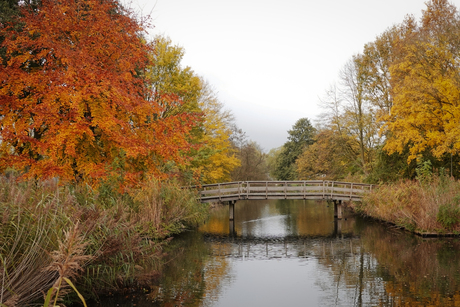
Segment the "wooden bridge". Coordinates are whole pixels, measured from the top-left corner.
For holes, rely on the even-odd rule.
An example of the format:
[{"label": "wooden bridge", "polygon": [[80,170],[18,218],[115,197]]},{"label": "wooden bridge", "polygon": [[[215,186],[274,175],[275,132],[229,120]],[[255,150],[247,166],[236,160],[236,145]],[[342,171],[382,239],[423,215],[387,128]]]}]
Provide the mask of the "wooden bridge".
[{"label": "wooden bridge", "polygon": [[332,181],[317,181],[253,181],[233,182],[203,185],[200,187],[193,187],[200,191],[200,200],[204,203],[208,202],[215,203],[228,203],[230,206],[230,219],[233,220],[234,205],[236,201],[241,200],[291,199],[316,200],[322,200],[333,201],[335,205],[335,215],[338,219],[342,217],[342,201],[361,201],[364,194],[372,190],[372,185],[368,184],[344,182]]}]

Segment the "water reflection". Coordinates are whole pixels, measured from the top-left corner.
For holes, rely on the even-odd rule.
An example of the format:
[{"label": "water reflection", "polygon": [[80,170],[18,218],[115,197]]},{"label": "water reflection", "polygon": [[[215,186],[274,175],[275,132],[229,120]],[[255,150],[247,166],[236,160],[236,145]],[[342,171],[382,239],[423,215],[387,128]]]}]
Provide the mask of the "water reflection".
[{"label": "water reflection", "polygon": [[238,201],[235,206],[235,216],[234,221],[229,221],[228,216],[228,206],[222,206],[215,208],[213,214],[206,224],[200,227],[199,231],[203,233],[218,236],[224,236],[231,235],[241,237],[270,238],[271,237],[295,237],[330,236],[343,231],[351,233],[354,223],[354,217],[349,215],[345,215],[344,219],[338,222],[334,220],[333,211],[333,206],[323,202],[290,200],[276,200],[270,201],[263,200],[259,201]]},{"label": "water reflection", "polygon": [[460,247],[458,239],[422,239],[346,212],[343,221],[333,221],[333,207],[324,203],[286,200],[288,201],[264,201],[236,202],[233,233],[228,218],[228,208],[224,206],[217,208],[208,222],[196,232],[191,232],[173,240],[167,252],[169,256],[161,274],[162,278],[159,283],[151,286],[148,294],[134,298],[130,296],[128,301],[116,301],[119,306],[230,306],[401,306],[456,306],[460,304],[460,264],[457,258]]}]

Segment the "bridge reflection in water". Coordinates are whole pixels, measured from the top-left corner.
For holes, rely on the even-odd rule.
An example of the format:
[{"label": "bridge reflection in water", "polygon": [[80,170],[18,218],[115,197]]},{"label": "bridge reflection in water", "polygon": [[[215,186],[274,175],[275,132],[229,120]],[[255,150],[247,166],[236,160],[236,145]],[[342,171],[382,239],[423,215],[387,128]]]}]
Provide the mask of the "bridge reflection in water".
[{"label": "bridge reflection in water", "polygon": [[254,237],[263,238],[275,238],[289,236],[317,236],[334,238],[349,233],[350,216],[351,212],[344,210],[342,219],[334,218],[334,210],[331,202],[306,200],[245,200],[237,203],[234,209],[234,220],[228,220],[230,208],[228,205],[219,205],[212,210],[213,214],[205,225],[200,226],[200,229],[206,233],[221,237],[246,238]]},{"label": "bridge reflection in water", "polygon": [[[342,233],[342,218],[339,218],[341,219],[335,217],[334,220],[333,225],[334,223],[334,229],[332,234],[331,237],[337,237],[341,235]],[[234,219],[230,219],[229,222],[229,236],[232,237],[236,237],[238,236],[237,231],[235,225],[235,221]]]},{"label": "bridge reflection in water", "polygon": [[[333,255],[342,254],[353,253],[354,247],[352,242],[358,238],[349,233],[344,235],[336,234],[325,237],[319,237],[315,239],[298,237],[276,238],[269,238],[263,239],[257,238],[209,237],[205,240],[211,243],[218,242],[217,248],[213,251],[215,256],[220,256],[233,258],[252,259],[263,259],[292,258],[298,258],[319,257],[324,256],[326,252]],[[219,249],[219,246],[225,246],[225,248]],[[333,248],[330,241],[335,243]],[[337,248],[338,243],[340,243],[340,248]]]}]

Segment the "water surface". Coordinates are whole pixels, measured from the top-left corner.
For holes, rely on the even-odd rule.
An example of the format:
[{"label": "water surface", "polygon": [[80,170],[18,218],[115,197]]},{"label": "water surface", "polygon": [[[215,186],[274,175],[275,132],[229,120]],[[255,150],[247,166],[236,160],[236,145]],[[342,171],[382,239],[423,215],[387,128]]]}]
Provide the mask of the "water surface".
[{"label": "water surface", "polygon": [[222,206],[214,209],[208,222],[196,231],[188,232],[174,239],[166,250],[168,254],[167,263],[162,270],[160,280],[152,284],[144,294],[137,293],[120,298],[104,298],[100,306],[276,306],[460,306],[460,264],[457,256],[460,249],[459,239],[423,239],[346,211],[344,220],[335,221],[333,217],[333,207],[324,202],[289,200],[268,201],[238,201],[235,206],[235,218],[233,225],[228,219],[228,206]]}]

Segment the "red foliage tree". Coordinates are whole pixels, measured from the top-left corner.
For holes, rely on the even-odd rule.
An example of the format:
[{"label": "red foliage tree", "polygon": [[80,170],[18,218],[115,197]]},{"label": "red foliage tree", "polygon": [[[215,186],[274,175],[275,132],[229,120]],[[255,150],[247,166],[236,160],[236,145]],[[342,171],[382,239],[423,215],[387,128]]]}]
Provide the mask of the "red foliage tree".
[{"label": "red foliage tree", "polygon": [[154,50],[142,37],[144,29],[131,12],[124,9],[114,0],[44,0],[38,8],[27,6],[21,7],[21,15],[15,24],[3,25],[0,35],[6,37],[0,47],[6,48],[6,56],[0,70],[0,122],[1,126],[0,169],[10,167],[23,172],[25,178],[41,178],[58,177],[67,181],[83,180],[92,184],[110,176],[117,176],[129,181],[135,181],[148,174],[163,176],[162,165],[167,161],[173,161],[176,165],[188,162],[186,152],[190,149],[189,132],[200,121],[200,115],[183,113],[164,117],[165,101],[178,101],[172,97],[161,97],[162,104],[148,100],[147,81],[143,74],[143,69],[150,64],[148,54]]}]

